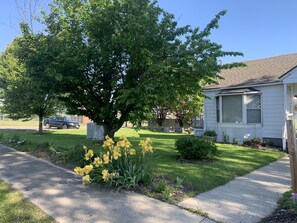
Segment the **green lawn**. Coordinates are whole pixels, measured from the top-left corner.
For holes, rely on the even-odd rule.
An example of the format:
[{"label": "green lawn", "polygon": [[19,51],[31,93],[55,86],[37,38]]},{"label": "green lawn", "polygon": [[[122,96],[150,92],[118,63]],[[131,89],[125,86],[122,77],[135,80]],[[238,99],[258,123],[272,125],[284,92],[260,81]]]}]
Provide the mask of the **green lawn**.
[{"label": "green lawn", "polygon": [[11,184],[6,183],[2,180],[0,180],[0,222],[3,223],[54,223],[55,221],[49,216],[40,209],[23,197],[21,193],[14,190],[10,185]]},{"label": "green lawn", "polygon": [[18,120],[0,120],[0,126],[34,126],[38,127],[38,122],[37,120],[33,120],[22,122],[24,121]]},{"label": "green lawn", "polygon": [[[140,138],[150,137],[153,141],[153,145],[155,150],[153,162],[155,176],[164,176],[174,181],[178,177],[183,179],[183,183],[192,186],[192,193],[200,193],[209,190],[218,186],[224,184],[238,176],[243,175],[280,158],[287,154],[272,150],[263,150],[231,145],[221,144],[217,144],[221,153],[220,158],[212,162],[201,161],[189,163],[190,162],[182,162],[178,160],[178,154],[174,148],[175,140],[179,137],[184,137],[184,134],[162,133],[154,132],[147,130],[141,130],[137,132],[132,129],[122,128],[117,132],[116,137],[123,135],[127,136],[134,145],[138,145]],[[0,130],[0,135],[2,132],[5,138],[10,138],[17,135],[29,142],[25,145],[17,147],[22,150],[28,150],[34,148],[36,144],[40,143],[49,142],[55,147],[63,150],[67,150],[77,146],[79,150],[83,144],[87,146],[91,149],[99,150],[100,146],[98,142],[86,139],[86,129],[73,129],[69,130],[52,130],[42,135],[37,134],[33,131],[9,130]]]}]

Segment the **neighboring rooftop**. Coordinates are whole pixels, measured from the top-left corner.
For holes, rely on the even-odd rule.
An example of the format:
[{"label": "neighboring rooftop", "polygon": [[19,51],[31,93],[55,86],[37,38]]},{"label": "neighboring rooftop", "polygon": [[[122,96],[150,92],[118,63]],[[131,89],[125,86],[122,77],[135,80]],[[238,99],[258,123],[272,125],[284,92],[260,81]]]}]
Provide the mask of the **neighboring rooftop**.
[{"label": "neighboring rooftop", "polygon": [[267,58],[248,61],[243,61],[248,66],[244,67],[239,67],[230,69],[222,70],[220,74],[224,79],[220,79],[218,84],[214,84],[206,86],[205,89],[211,89],[233,87],[239,87],[249,85],[261,84],[279,82],[281,77],[297,66],[297,53],[293,54],[289,54]]}]

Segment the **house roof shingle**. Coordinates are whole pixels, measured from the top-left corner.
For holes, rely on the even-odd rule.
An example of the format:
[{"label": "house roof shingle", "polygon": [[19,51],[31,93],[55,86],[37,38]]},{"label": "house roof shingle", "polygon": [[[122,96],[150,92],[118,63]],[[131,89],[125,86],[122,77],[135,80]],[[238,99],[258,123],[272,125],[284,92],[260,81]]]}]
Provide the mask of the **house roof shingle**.
[{"label": "house roof shingle", "polygon": [[242,62],[248,66],[244,67],[239,67],[230,69],[222,70],[219,75],[225,79],[220,79],[218,84],[214,84],[206,86],[205,89],[212,89],[234,87],[239,87],[249,85],[261,84],[279,82],[281,77],[297,66],[297,53],[289,54],[268,58],[246,61]]}]

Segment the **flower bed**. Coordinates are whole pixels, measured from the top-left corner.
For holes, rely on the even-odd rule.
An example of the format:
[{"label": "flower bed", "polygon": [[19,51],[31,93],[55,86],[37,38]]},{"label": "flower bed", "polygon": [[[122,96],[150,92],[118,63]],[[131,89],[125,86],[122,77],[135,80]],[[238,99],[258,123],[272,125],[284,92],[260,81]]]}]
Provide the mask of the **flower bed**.
[{"label": "flower bed", "polygon": [[84,167],[76,167],[74,170],[77,175],[81,175],[83,183],[86,184],[92,182],[102,183],[107,185],[107,186],[119,188],[132,188],[136,186],[140,183],[148,183],[151,177],[149,161],[151,156],[153,153],[152,140],[149,138],[141,140],[139,144],[140,148],[134,148],[126,137],[121,137],[119,141],[116,144],[111,138],[107,137],[103,144],[103,151],[96,155],[93,150],[88,149],[87,147],[82,147],[85,151],[84,162],[85,163]]}]

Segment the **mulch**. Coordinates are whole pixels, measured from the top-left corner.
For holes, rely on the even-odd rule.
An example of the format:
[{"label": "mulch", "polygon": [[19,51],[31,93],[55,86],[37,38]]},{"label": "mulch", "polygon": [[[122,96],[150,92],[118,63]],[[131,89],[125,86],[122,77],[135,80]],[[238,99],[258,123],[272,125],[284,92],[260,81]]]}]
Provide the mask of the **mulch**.
[{"label": "mulch", "polygon": [[260,223],[297,223],[297,215],[291,210],[286,210],[281,208],[277,208],[270,216],[268,216],[260,221],[262,222]]}]

